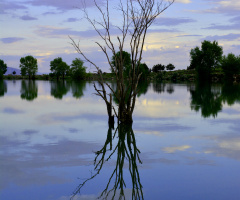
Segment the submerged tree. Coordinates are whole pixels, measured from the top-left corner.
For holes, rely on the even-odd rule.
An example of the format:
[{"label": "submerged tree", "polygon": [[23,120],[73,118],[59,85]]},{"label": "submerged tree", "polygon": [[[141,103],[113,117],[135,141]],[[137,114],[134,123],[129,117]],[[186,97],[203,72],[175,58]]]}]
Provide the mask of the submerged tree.
[{"label": "submerged tree", "polygon": [[[114,73],[117,85],[116,93],[109,84],[104,81],[101,73],[100,66],[92,61],[92,59],[88,58],[79,43],[77,43],[70,37],[73,45],[77,52],[83,56],[85,60],[95,67],[99,76],[100,89],[94,85],[97,95],[101,96],[105,102],[107,107],[109,117],[111,120],[112,114],[112,108],[119,122],[130,123],[133,121],[132,116],[134,110],[136,98],[138,92],[137,87],[141,74],[139,69],[141,63],[144,45],[148,29],[157,17],[169,7],[175,0],[170,0],[166,2],[162,0],[161,1],[153,0],[127,0],[126,1],[119,0],[118,10],[122,18],[122,25],[118,27],[121,35],[116,37],[117,45],[111,33],[113,27],[111,21],[109,0],[106,0],[105,7],[102,7],[94,0],[96,8],[97,8],[101,16],[99,21],[90,18],[85,7],[83,10],[86,18],[100,37],[103,44],[99,41],[96,43],[105,55],[112,72]],[[131,51],[131,64],[128,77],[128,82],[124,82],[124,60],[123,51],[129,47]],[[107,86],[118,100],[118,110],[112,104],[112,95],[106,92]],[[113,55],[115,59],[115,67],[112,63],[111,56]],[[130,42],[128,46],[125,45],[126,42]],[[120,52],[118,57],[116,52]],[[114,13],[114,15],[118,15],[118,13]]]}]

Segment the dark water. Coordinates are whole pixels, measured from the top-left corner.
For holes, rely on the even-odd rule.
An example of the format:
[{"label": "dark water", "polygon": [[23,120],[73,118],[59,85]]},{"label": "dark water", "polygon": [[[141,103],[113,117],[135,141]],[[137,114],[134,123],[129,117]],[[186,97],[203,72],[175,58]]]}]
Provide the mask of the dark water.
[{"label": "dark water", "polygon": [[95,199],[100,196],[110,199],[115,194],[114,199],[118,199],[122,194],[126,199],[167,200],[210,200],[217,199],[236,200],[240,199],[240,85],[224,84],[173,84],[141,83],[140,92],[136,103],[133,126],[129,127],[115,125],[114,129],[108,126],[106,108],[104,103],[98,96],[94,95],[93,83],[87,82],[14,81],[0,81],[0,199],[7,200],[61,200],[70,199],[73,193],[81,189],[73,199]]}]

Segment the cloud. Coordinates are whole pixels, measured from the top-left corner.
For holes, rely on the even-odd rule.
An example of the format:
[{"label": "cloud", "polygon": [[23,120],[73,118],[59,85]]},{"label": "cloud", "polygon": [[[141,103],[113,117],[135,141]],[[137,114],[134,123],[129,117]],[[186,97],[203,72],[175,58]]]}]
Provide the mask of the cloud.
[{"label": "cloud", "polygon": [[3,113],[14,114],[20,114],[24,113],[24,111],[10,107],[7,107],[3,109]]},{"label": "cloud", "polygon": [[230,19],[228,24],[226,25],[217,24],[213,24],[210,26],[202,29],[208,29],[223,30],[240,30],[240,16],[238,16]]},{"label": "cloud", "polygon": [[[54,1],[50,0],[32,0],[28,2],[28,3],[34,6],[44,6],[53,7],[61,11],[73,10],[74,9],[83,8],[83,6],[90,7],[96,6],[95,5],[93,0],[84,1],[86,2],[84,6],[82,3],[82,1],[78,0],[73,0],[69,1],[63,0]],[[104,4],[102,3],[103,1],[102,0],[98,0],[99,5],[100,5]]]},{"label": "cloud", "polygon": [[240,1],[238,0],[227,0],[229,1],[223,0],[206,0],[204,1],[210,2],[209,5],[213,5],[212,8],[205,10],[201,11],[204,13],[218,13],[223,14],[235,16],[233,15],[239,15],[240,9]]},{"label": "cloud", "polygon": [[227,41],[232,40],[236,40],[240,38],[240,34],[232,34],[231,32],[231,34],[219,36],[220,35],[210,36],[206,37],[205,40],[212,40],[210,41],[215,40],[229,40]]},{"label": "cloud", "polygon": [[37,20],[37,18],[29,16],[30,15],[25,15],[19,18],[23,20],[25,21],[36,20]]},{"label": "cloud", "polygon": [[158,17],[154,23],[155,24],[162,26],[162,25],[165,26],[175,26],[184,24],[189,23],[197,22],[198,21],[188,18],[177,18],[163,17],[159,17],[159,19]]},{"label": "cloud", "polygon": [[1,1],[0,6],[0,14],[7,14],[8,11],[15,11],[21,9],[27,9],[27,7],[26,6],[21,4],[22,3],[11,2],[7,2]]},{"label": "cloud", "polygon": [[34,130],[26,130],[22,132],[24,135],[32,135],[38,133],[40,131]]},{"label": "cloud", "polygon": [[76,18],[75,18],[69,18],[65,21],[68,22],[75,22],[80,20]]},{"label": "cloud", "polygon": [[187,4],[192,3],[191,0],[177,0],[174,2],[179,3]]},{"label": "cloud", "polygon": [[40,36],[53,38],[65,36],[67,37],[68,35],[72,36],[85,37],[93,37],[98,36],[97,32],[95,30],[77,31],[73,30],[69,28],[63,28],[48,26],[39,26],[35,31],[36,34],[40,35]]},{"label": "cloud", "polygon": [[186,151],[184,150],[188,149],[192,147],[188,145],[185,145],[181,146],[169,147],[165,147],[161,149],[167,153],[175,153],[177,151]]},{"label": "cloud", "polygon": [[9,37],[5,38],[1,38],[0,40],[4,43],[9,44],[10,43],[14,43],[25,39],[26,38],[16,37]]}]

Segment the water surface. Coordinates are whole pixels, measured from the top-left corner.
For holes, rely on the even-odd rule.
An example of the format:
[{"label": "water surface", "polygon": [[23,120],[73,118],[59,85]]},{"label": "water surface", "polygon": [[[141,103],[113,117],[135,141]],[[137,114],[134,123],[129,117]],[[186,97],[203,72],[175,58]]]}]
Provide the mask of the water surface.
[{"label": "water surface", "polygon": [[[73,193],[81,183],[95,174],[93,163],[96,156],[99,162],[102,158],[106,159],[111,155],[111,159],[102,163],[100,172],[92,179],[86,182],[74,199],[96,199],[104,190],[111,179],[107,192],[117,184],[125,183],[127,187],[118,185],[115,198],[117,200],[122,187],[126,199],[132,199],[133,191],[147,200],[161,199],[168,200],[194,199],[198,200],[227,199],[236,200],[240,199],[240,122],[240,86],[229,84],[174,84],[142,83],[134,112],[134,122],[132,127],[126,128],[115,125],[114,129],[108,126],[107,110],[102,99],[94,94],[93,82],[66,82],[32,81],[23,80],[11,81],[0,81],[0,144],[1,148],[0,171],[0,199],[9,200],[61,200],[70,199]],[[109,193],[109,197],[114,194],[115,189]],[[140,189],[133,190],[134,186]],[[114,176],[110,179],[113,172]]]}]

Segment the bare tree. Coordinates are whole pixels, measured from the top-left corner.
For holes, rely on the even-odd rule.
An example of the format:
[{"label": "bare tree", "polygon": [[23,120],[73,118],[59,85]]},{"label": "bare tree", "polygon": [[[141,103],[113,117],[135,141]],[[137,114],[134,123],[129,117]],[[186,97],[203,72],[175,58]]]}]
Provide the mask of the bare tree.
[{"label": "bare tree", "polygon": [[[77,43],[70,37],[72,44],[78,53],[82,55],[84,59],[95,67],[99,75],[99,82],[102,88],[98,88],[94,85],[97,95],[101,96],[106,103],[109,117],[111,120],[112,114],[112,108],[119,122],[130,123],[133,121],[132,116],[135,106],[136,96],[138,92],[137,87],[141,74],[139,71],[139,67],[142,57],[143,49],[148,29],[157,17],[169,7],[176,0],[166,0],[168,1],[160,0],[120,0],[117,9],[120,11],[122,19],[122,26],[117,27],[120,32],[120,36],[115,37],[117,42],[112,38],[111,30],[112,28],[110,21],[110,11],[109,0],[106,0],[104,8],[101,6],[94,0],[96,8],[99,12],[102,19],[98,21],[90,18],[86,9],[86,6],[83,10],[85,17],[101,38],[101,41],[95,43],[97,44],[105,55],[109,65],[114,73],[117,85],[117,91],[115,92],[111,86],[106,82],[104,80],[101,73],[100,67],[89,58],[86,55],[83,51],[79,43]],[[124,59],[122,53],[126,47],[125,43],[129,43],[127,47],[130,47],[131,53],[131,59],[132,61],[127,83],[124,79],[123,72],[123,67]],[[111,92],[119,102],[117,110],[112,104],[112,95],[106,93],[106,88],[109,88]],[[115,66],[112,66],[110,52],[115,58]],[[117,51],[120,51],[120,56],[116,56]]]}]

